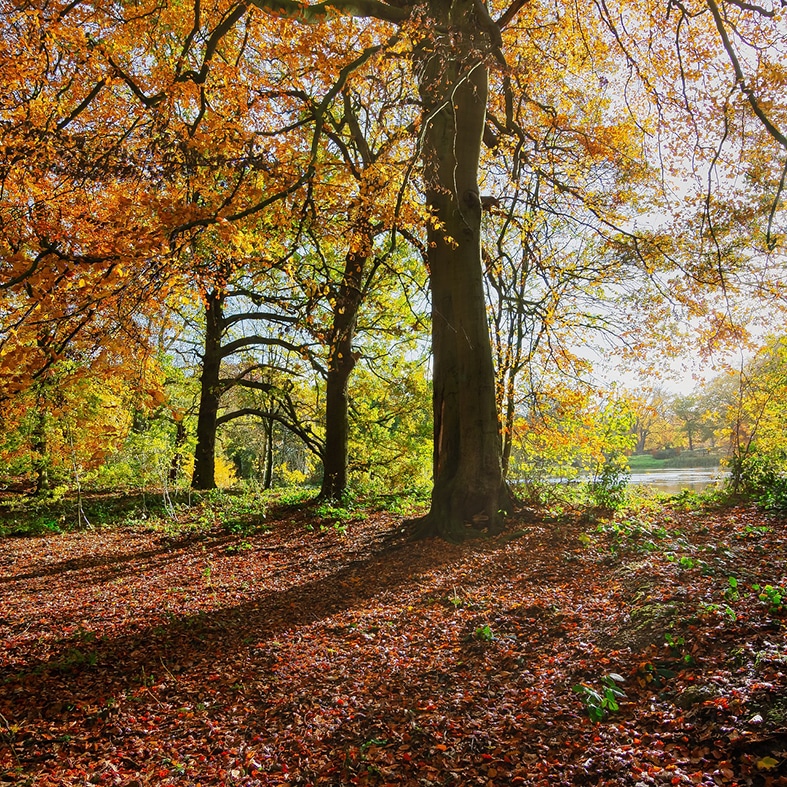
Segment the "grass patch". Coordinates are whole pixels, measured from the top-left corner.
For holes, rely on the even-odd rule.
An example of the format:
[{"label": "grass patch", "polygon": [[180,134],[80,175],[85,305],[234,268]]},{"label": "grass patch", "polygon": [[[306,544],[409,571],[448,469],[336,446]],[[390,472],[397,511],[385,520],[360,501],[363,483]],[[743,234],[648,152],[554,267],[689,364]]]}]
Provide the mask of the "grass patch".
[{"label": "grass patch", "polygon": [[689,468],[708,468],[720,466],[721,457],[717,455],[687,451],[667,458],[656,458],[649,454],[639,454],[628,457],[628,463],[632,472],[642,472],[650,470],[659,470]]},{"label": "grass patch", "polygon": [[628,462],[629,466],[633,472],[666,468],[665,467],[665,460],[660,460],[656,459],[649,454],[641,454],[628,457]]}]

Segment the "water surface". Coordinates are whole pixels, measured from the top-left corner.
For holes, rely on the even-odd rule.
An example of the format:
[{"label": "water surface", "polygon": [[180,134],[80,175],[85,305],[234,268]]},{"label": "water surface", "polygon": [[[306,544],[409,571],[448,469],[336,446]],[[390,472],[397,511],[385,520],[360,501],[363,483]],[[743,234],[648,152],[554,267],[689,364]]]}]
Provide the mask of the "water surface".
[{"label": "water surface", "polygon": [[656,491],[668,494],[678,494],[683,490],[698,492],[708,488],[727,477],[730,472],[722,468],[706,468],[689,468],[657,469],[644,471],[632,472],[629,483],[633,485],[648,486],[653,487]]}]

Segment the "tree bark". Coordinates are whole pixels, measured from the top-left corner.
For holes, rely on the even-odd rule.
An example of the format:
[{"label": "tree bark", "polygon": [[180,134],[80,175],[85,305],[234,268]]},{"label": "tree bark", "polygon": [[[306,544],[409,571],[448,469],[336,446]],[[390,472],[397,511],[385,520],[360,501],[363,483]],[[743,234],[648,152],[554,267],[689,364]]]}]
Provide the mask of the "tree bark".
[{"label": "tree bark", "polygon": [[635,453],[640,454],[645,452],[645,447],[650,430],[639,423],[635,426],[636,434],[636,440]]},{"label": "tree bark", "polygon": [[325,448],[323,458],[323,478],[319,498],[339,500],[346,494],[348,479],[349,400],[348,395],[348,381],[356,363],[352,345],[355,334],[358,312],[362,299],[363,276],[371,246],[371,228],[364,228],[356,237],[358,248],[350,250],[346,256],[343,278],[335,304],[326,385],[326,417]]},{"label": "tree bark", "polygon": [[191,485],[193,489],[206,490],[215,489],[215,450],[218,414],[221,391],[220,381],[221,349],[221,341],[223,330],[222,296],[215,291],[207,294],[206,309],[206,327],[201,379],[200,398],[194,468]]},{"label": "tree bark", "polygon": [[478,184],[478,170],[488,90],[487,67],[478,54],[480,47],[489,51],[489,43],[475,38],[481,26],[474,3],[462,0],[450,6],[443,0],[431,6],[438,26],[450,29],[426,46],[420,87],[425,122],[423,158],[427,201],[432,217],[428,231],[430,282],[432,306],[434,443],[433,471],[434,481],[430,512],[420,521],[420,533],[458,541],[468,536],[468,527],[493,530],[500,527],[501,511],[510,504],[502,470],[500,437],[495,395],[495,377],[483,285],[480,234],[482,209]]}]

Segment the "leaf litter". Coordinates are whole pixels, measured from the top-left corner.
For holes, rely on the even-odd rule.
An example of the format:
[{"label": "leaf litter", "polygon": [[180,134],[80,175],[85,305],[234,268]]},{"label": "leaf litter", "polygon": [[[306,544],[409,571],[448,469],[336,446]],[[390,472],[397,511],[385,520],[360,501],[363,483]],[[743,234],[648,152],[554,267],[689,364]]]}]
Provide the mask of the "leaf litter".
[{"label": "leaf litter", "polygon": [[658,510],[635,522],[587,523],[513,520],[502,535],[455,545],[433,540],[408,542],[400,520],[387,512],[370,512],[341,531],[311,528],[308,510],[270,517],[266,531],[232,537],[218,530],[173,536],[142,526],[3,540],[0,549],[0,785],[235,785],[246,787],[269,785],[634,785],[787,785],[787,642],[785,638],[785,524],[742,507],[719,511]]}]

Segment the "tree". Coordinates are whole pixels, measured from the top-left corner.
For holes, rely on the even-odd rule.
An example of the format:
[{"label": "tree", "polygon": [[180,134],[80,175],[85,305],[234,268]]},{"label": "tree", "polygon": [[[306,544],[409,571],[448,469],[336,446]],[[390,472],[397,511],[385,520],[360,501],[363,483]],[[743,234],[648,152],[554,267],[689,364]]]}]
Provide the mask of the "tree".
[{"label": "tree", "polygon": [[132,412],[149,413],[163,402],[163,373],[151,353],[132,359],[107,353],[91,358],[72,352],[68,358],[61,359],[40,376],[36,384],[17,396],[2,403],[0,414],[4,427],[4,436],[0,446],[0,459],[15,467],[17,474],[32,476],[34,493],[47,494],[56,486],[70,482],[79,489],[86,474],[103,465],[107,457],[120,447],[132,430]]},{"label": "tree", "polygon": [[[499,526],[501,513],[510,503],[503,476],[495,396],[494,372],[484,299],[480,239],[481,206],[478,172],[487,101],[488,62],[495,57],[502,61],[500,32],[483,4],[467,0],[453,4],[440,0],[428,4],[411,35],[421,103],[422,171],[428,216],[427,241],[433,315],[434,395],[434,483],[431,512],[421,523],[421,531],[455,539],[464,537],[467,522],[493,528]],[[332,10],[405,26],[414,8],[370,0],[360,3],[330,2],[313,7],[290,0],[259,1],[254,4],[262,10],[306,22],[323,22]],[[368,48],[356,62],[361,64],[383,49],[378,45]],[[237,6],[238,20],[247,7]]]},{"label": "tree", "polygon": [[341,499],[347,491],[350,430],[348,385],[361,354],[355,340],[367,299],[377,290],[399,288],[390,268],[404,265],[408,244],[398,243],[392,230],[404,216],[395,217],[395,206],[407,184],[403,182],[398,122],[391,130],[387,118],[394,112],[400,122],[400,108],[406,87],[402,69],[390,71],[385,82],[372,72],[358,69],[343,87],[334,104],[325,109],[325,151],[320,165],[326,169],[333,164],[330,177],[316,178],[310,196],[313,208],[307,231],[314,263],[311,267],[319,289],[327,294],[328,313],[323,316],[310,309],[308,327],[327,346],[325,366],[325,437],[321,499]]},{"label": "tree", "polygon": [[633,418],[628,401],[613,391],[603,391],[587,383],[571,383],[562,375],[557,373],[540,381],[528,401],[528,406],[520,408],[514,426],[510,475],[531,492],[545,486],[550,489],[555,478],[574,480],[585,473],[596,479],[612,470],[614,476],[625,467],[624,454],[631,450],[633,439],[631,428]]},{"label": "tree", "polygon": [[481,261],[481,205],[478,174],[488,92],[488,58],[499,51],[499,32],[482,4],[464,0],[458,3],[436,2],[428,4],[430,36],[419,55],[422,74],[419,89],[424,123],[423,170],[427,204],[431,217],[427,233],[432,315],[434,451],[434,484],[430,511],[423,522],[424,531],[454,539],[462,537],[466,522],[492,529],[499,527],[501,514],[511,506],[503,475],[501,442],[497,418],[495,377],[486,312]]},{"label": "tree", "polygon": [[[260,90],[259,70],[269,68],[266,60],[247,46],[254,20],[230,11],[228,20],[218,7],[154,4],[144,11],[100,3],[86,5],[55,1],[34,9],[5,9],[1,15],[0,55],[4,84],[0,126],[3,140],[0,255],[0,363],[15,373],[2,377],[1,395],[23,389],[84,334],[101,335],[115,315],[130,326],[136,316],[164,301],[170,280],[188,260],[192,242],[209,226],[231,247],[244,224],[267,208],[272,220],[275,206],[303,186],[310,156],[307,123],[293,122],[301,103],[277,91]],[[223,65],[208,67],[221,41],[220,62],[227,56],[240,70],[232,90],[227,88]],[[259,142],[272,132],[273,118],[281,147],[272,154]],[[200,27],[217,33],[203,40]],[[247,113],[239,123],[241,106]]]},{"label": "tree", "polygon": [[787,443],[785,439],[784,426],[787,415],[787,341],[784,336],[768,338],[761,348],[741,369],[737,376],[737,387],[729,401],[728,421],[731,449],[732,486],[735,491],[766,492],[768,486],[779,487],[784,495],[783,473],[787,464]]},{"label": "tree", "polygon": [[635,418],[634,431],[636,442],[634,450],[637,454],[644,453],[647,449],[654,431],[665,417],[667,408],[665,391],[658,386],[641,392],[637,395],[630,397],[631,407]]},{"label": "tree", "polygon": [[[278,335],[275,329],[296,324],[299,318],[280,309],[263,309],[258,306],[248,306],[249,297],[262,301],[262,296],[242,288],[222,291],[212,290],[205,297],[204,347],[201,358],[200,389],[197,426],[197,438],[192,486],[196,489],[211,489],[215,487],[216,434],[219,425],[247,415],[255,415],[268,421],[278,421],[302,440],[308,448],[322,457],[325,443],[300,419],[288,390],[290,371],[285,363],[266,362],[253,357],[230,372],[228,361],[246,356],[254,349],[277,348],[287,355],[312,357],[307,343],[297,344]],[[273,400],[263,409],[241,403],[235,408],[226,409],[226,394],[238,386],[270,395]],[[225,309],[226,300],[243,296],[240,308],[228,314]],[[235,338],[230,337],[230,329],[250,325],[254,327]],[[219,414],[223,403],[226,411]]]},{"label": "tree", "polygon": [[686,395],[674,397],[670,408],[681,424],[682,428],[685,432],[688,443],[688,449],[693,452],[697,440],[704,441],[713,435],[713,427],[709,422],[707,416],[707,404],[703,397],[693,394]]}]

